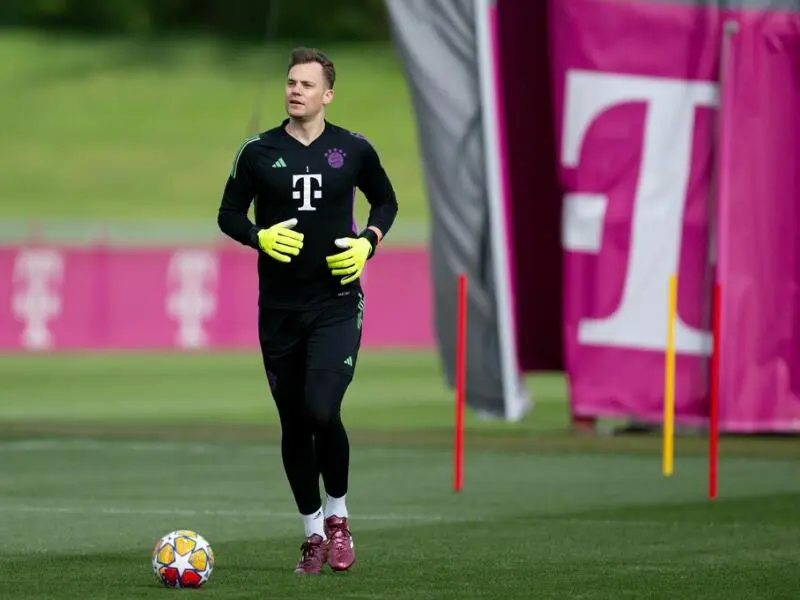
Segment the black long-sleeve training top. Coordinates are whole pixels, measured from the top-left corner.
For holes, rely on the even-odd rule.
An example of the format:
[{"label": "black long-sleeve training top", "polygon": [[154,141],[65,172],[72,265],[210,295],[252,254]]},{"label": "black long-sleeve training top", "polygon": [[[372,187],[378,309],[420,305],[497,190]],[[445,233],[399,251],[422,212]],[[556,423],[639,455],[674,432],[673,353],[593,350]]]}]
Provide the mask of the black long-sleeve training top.
[{"label": "black long-sleeve training top", "polygon": [[[358,235],[354,228],[354,206],[356,187],[362,191],[370,205],[367,227],[375,226],[386,236],[399,210],[395,192],[375,149],[364,137],[326,121],[323,133],[307,147],[285,131],[286,119],[281,125],[245,140],[236,154],[223,194],[218,214],[218,225],[222,232],[244,245],[258,249],[255,232],[292,218],[299,220],[294,230],[304,234],[303,247],[290,263],[282,263],[258,251],[259,306],[266,308],[311,309],[338,302],[361,291],[359,279],[343,287],[340,277],[333,277],[327,265],[325,257],[344,251],[333,243],[337,238]],[[254,201],[255,224],[248,217],[248,210]]]}]

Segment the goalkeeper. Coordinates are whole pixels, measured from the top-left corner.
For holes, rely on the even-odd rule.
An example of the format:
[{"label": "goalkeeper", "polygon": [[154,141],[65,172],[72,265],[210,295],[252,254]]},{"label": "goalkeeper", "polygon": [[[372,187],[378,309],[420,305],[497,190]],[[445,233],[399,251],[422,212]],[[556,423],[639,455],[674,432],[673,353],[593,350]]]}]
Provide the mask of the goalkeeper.
[{"label": "goalkeeper", "polygon": [[[306,531],[297,573],[319,573],[326,563],[335,570],[348,570],[355,559],[346,503],[349,468],[349,442],[339,411],[356,367],[361,338],[364,298],[358,277],[395,220],[398,208],[394,190],[372,145],[362,137],[325,120],[325,108],[334,98],[335,69],[331,61],[319,51],[300,48],[292,52],[287,71],[285,102],[288,118],[276,127],[245,140],[235,156],[218,211],[218,227],[234,240],[258,250],[259,303],[258,330],[264,366],[282,428],[282,458],[285,472]],[[367,227],[357,234],[353,229],[354,188],[360,188],[371,205]],[[321,475],[327,499],[323,505],[319,485]],[[246,215],[253,200],[255,225]]]}]

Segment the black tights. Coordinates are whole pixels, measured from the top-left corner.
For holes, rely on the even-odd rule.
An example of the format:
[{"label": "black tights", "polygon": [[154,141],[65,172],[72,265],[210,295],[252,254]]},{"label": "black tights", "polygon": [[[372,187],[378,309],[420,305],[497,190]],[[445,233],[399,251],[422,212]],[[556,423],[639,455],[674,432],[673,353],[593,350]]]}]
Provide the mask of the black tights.
[{"label": "black tights", "polygon": [[321,507],[319,480],[321,474],[326,492],[333,497],[343,497],[348,490],[349,456],[349,442],[341,417],[341,405],[351,379],[347,373],[331,370],[313,369],[307,370],[298,368],[288,372],[280,373],[270,372],[269,377],[282,428],[282,441],[281,446],[283,465],[299,511],[303,514],[312,514]]}]

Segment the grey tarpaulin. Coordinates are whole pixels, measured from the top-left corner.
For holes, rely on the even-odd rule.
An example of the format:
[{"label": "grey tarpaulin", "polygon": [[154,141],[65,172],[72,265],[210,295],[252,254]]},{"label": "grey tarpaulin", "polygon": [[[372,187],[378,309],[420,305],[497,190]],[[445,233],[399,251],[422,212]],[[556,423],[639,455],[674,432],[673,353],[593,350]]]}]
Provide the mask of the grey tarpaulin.
[{"label": "grey tarpaulin", "polygon": [[467,404],[484,416],[513,419],[522,417],[529,404],[519,377],[514,355],[513,382],[509,383],[509,354],[503,355],[500,308],[494,259],[489,193],[489,179],[485,163],[485,144],[480,81],[481,56],[479,50],[474,0],[386,0],[394,38],[411,91],[417,122],[425,180],[432,220],[429,248],[434,295],[435,333],[446,378],[454,385],[457,318],[456,306],[458,274],[464,272],[468,278]]}]

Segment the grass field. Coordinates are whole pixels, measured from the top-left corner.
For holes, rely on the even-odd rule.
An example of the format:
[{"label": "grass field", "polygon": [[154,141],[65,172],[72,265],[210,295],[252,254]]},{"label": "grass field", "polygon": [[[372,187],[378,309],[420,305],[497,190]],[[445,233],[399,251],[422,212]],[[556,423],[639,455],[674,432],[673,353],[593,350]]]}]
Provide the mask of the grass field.
[{"label": "grass field", "polygon": [[701,499],[703,465],[701,459],[684,460],[675,481],[661,480],[652,460],[646,456],[568,455],[501,453],[470,454],[468,486],[458,497],[449,491],[449,453],[440,450],[361,447],[354,453],[350,500],[358,562],[350,573],[303,580],[290,573],[299,553],[299,523],[283,480],[277,447],[254,444],[51,441],[2,442],[0,452],[4,466],[1,514],[0,597],[12,599],[165,598],[177,592],[160,589],[149,567],[149,551],[156,539],[175,528],[195,528],[212,542],[219,562],[202,598],[238,598],[469,599],[500,598],[795,599],[799,584],[797,503],[800,493],[796,462],[739,458],[725,462],[726,499],[713,506]]},{"label": "grass field", "polygon": [[[52,235],[65,237],[83,229],[70,220],[124,220],[124,227],[152,236],[182,227],[208,237],[216,235],[215,217],[221,191],[240,142],[252,132],[251,119],[255,106],[260,116],[257,131],[272,127],[285,117],[282,107],[283,82],[290,46],[223,46],[199,40],[148,42],[43,37],[24,32],[0,35],[0,76],[8,93],[0,94],[0,155],[0,219],[7,220],[0,235],[9,238],[21,230],[8,219],[48,219]],[[337,96],[328,113],[329,119],[364,133],[376,145],[396,187],[402,208],[391,241],[419,241],[425,239],[427,216],[417,138],[410,98],[398,60],[389,45],[325,47],[337,64]],[[368,206],[360,194],[358,215],[362,222]],[[160,229],[152,222],[166,219],[172,221]]]},{"label": "grass field", "polygon": [[514,425],[467,419],[465,490],[459,495],[451,493],[451,394],[443,385],[434,354],[365,351],[343,413],[354,445],[350,502],[360,561],[350,573],[307,581],[292,575],[301,529],[282,471],[275,417],[257,358],[251,354],[3,356],[0,369],[0,599],[155,598],[171,593],[159,587],[149,568],[149,551],[157,537],[179,527],[199,530],[215,547],[219,562],[203,598],[310,598],[428,599],[495,598],[796,598],[800,577],[799,448],[794,440],[723,439],[719,501],[706,502],[704,439],[679,438],[675,475],[667,480],[660,475],[659,438],[574,437],[567,435],[563,380],[556,376],[535,376],[530,382],[538,404],[531,418]]}]

